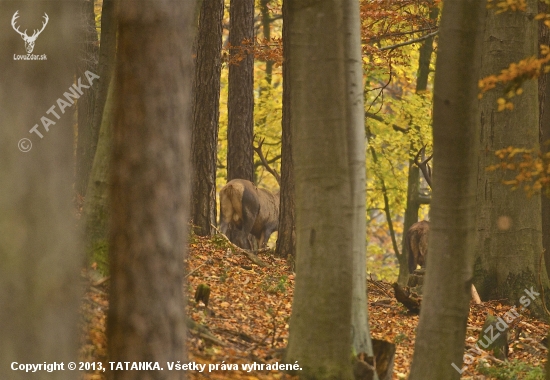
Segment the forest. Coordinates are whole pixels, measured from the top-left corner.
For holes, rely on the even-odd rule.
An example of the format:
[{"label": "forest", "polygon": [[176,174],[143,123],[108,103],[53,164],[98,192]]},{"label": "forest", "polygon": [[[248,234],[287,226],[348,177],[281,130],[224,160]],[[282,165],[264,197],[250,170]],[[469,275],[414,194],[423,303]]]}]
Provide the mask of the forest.
[{"label": "forest", "polygon": [[0,126],[0,379],[164,380],[195,379],[429,380],[550,379],[549,349],[550,313],[550,58],[550,0],[96,0],[28,1],[0,1]]}]

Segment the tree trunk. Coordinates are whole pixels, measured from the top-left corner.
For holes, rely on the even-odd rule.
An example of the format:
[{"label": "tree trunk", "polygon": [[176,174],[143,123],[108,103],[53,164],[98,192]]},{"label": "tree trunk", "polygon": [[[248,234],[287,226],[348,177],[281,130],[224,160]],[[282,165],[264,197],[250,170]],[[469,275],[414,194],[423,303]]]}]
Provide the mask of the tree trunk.
[{"label": "tree trunk", "polygon": [[[74,82],[77,48],[75,39],[78,20],[73,16],[79,12],[79,3],[73,2],[42,2],[38,8],[33,2],[0,2],[0,11],[6,21],[18,12],[17,25],[21,31],[42,25],[45,14],[50,18],[45,30],[36,41],[32,55],[46,55],[47,60],[25,61],[14,59],[14,55],[26,55],[25,43],[18,33],[6,28],[0,37],[3,54],[0,55],[0,126],[0,153],[2,160],[0,179],[2,189],[0,196],[0,379],[26,380],[33,376],[23,370],[11,370],[12,363],[55,363],[77,361],[78,339],[80,331],[78,327],[78,312],[81,294],[80,281],[80,268],[83,257],[77,243],[76,218],[73,203],[74,157],[73,106],[60,111],[56,103]],[[58,371],[50,373],[43,371],[34,378],[47,379],[75,379],[73,371]],[[46,118],[49,131],[43,126]],[[83,77],[83,84],[89,82]]]},{"label": "tree trunk", "polygon": [[[271,22],[269,10],[268,5],[271,0],[261,0],[260,3],[261,18],[262,26],[262,30],[263,36],[265,40],[270,41],[271,37]],[[266,81],[270,84],[272,83],[272,79],[273,61],[268,60],[266,63],[266,70],[265,68],[266,76]]]},{"label": "tree trunk", "polygon": [[288,2],[283,2],[283,62],[283,101],[282,120],[281,175],[280,198],[279,227],[276,248],[276,255],[288,258],[293,269],[296,257],[295,208],[295,195],[294,173],[292,151],[292,139],[290,103],[291,96],[290,89],[290,58],[289,54],[290,38],[289,28],[284,25],[291,25]]},{"label": "tree trunk", "polygon": [[346,1],[322,0],[305,7],[290,1],[291,22],[287,25],[291,34],[290,53],[292,132],[296,188],[297,277],[290,328],[290,335],[286,360],[293,363],[297,360],[302,370],[299,375],[304,378],[327,379],[353,379],[350,356],[351,350],[372,352],[368,335],[365,275],[365,152],[362,70],[358,3],[352,0]]},{"label": "tree trunk", "polygon": [[192,183],[192,217],[195,234],[202,236],[207,236],[211,234],[211,226],[216,224],[216,162],[218,135],[221,62],[222,24],[224,9],[223,0],[211,0],[202,2],[197,41],[197,50],[195,62],[195,76],[193,88],[193,122],[192,145],[193,178]]},{"label": "tree trunk", "polygon": [[[434,36],[433,36],[426,39],[423,43],[419,50],[419,64],[416,87],[416,93],[422,92],[427,90],[427,87],[430,70],[431,57],[433,52],[433,48]],[[437,25],[437,20],[439,16],[439,6],[436,5],[431,8],[429,14],[429,18],[433,26]]]},{"label": "tree trunk", "polygon": [[[544,143],[550,140],[550,82],[546,73],[539,77],[538,82],[539,114],[539,121],[540,145],[542,153],[546,153],[550,152],[550,145]],[[544,261],[547,274],[550,274],[550,191],[541,191],[542,241],[544,252]],[[550,29],[541,22],[543,21],[539,21],[539,45],[550,45]],[[548,6],[544,3],[539,1],[539,13],[548,13]]]},{"label": "tree trunk", "polygon": [[[97,73],[100,77],[97,84],[94,86],[95,94],[95,106],[93,110],[93,118],[91,126],[92,130],[100,131],[102,123],[104,111],[112,75],[114,71],[115,58],[116,54],[116,30],[117,24],[115,14],[115,9],[114,0],[103,0],[101,18],[101,26],[99,56],[97,67]],[[94,145],[91,148],[93,152],[92,160],[94,160],[99,138],[98,136],[94,141]]]},{"label": "tree trunk", "polygon": [[[413,160],[409,160],[408,184],[407,191],[407,202],[404,220],[403,234],[401,255],[397,256],[399,263],[399,268],[398,283],[403,286],[407,284],[408,278],[408,247],[406,246],[404,237],[406,233],[414,223],[418,222],[418,212],[420,207],[419,196],[419,170]],[[419,65],[416,86],[416,94],[426,91],[429,77],[431,57],[433,52],[433,47],[434,37],[430,37],[424,41],[419,51]],[[435,26],[439,13],[439,7],[435,6],[430,9],[429,17]],[[412,142],[410,150],[414,149]]]},{"label": "tree trunk", "polygon": [[[405,286],[407,284],[409,275],[408,262],[408,257],[409,253],[405,237],[407,232],[414,223],[418,222],[418,213],[420,205],[419,200],[419,168],[415,165],[413,160],[409,160],[408,184],[407,189],[407,202],[404,220],[401,255],[398,256],[399,268],[398,282],[401,286]],[[414,146],[411,143],[411,148]]]},{"label": "tree trunk", "polygon": [[410,379],[460,379],[460,374],[451,364],[461,367],[471,294],[470,289],[474,257],[476,205],[475,201],[478,147],[477,102],[479,71],[483,32],[483,16],[485,12],[485,1],[471,0],[447,2],[444,7],[440,27],[434,94],[434,164],[433,191],[430,214],[431,218],[429,245],[430,258],[427,262],[427,267],[421,311]]},{"label": "tree trunk", "polygon": [[[187,241],[191,175],[190,143],[191,139],[193,63],[192,58],[193,33],[195,29],[194,2],[136,0],[120,3],[116,70],[115,118],[113,136],[112,186],[110,195],[112,215],[109,245],[111,252],[111,283],[108,333],[110,361],[129,361],[152,362],[185,361],[185,349],[184,254],[187,248]],[[143,378],[166,379],[183,379],[183,372],[152,370],[141,373]],[[131,371],[113,371],[112,376],[117,379],[134,379],[136,375]]]},{"label": "tree trunk", "polygon": [[[76,169],[75,190],[77,194],[84,197],[86,193],[86,189],[93,162],[99,134],[99,126],[93,126],[93,116],[95,104],[97,87],[95,85],[94,88],[85,92],[79,99],[77,103],[78,129],[76,160]],[[79,58],[76,77],[84,77],[84,73],[88,70],[98,75],[98,38],[95,23],[94,0],[79,0],[81,8],[80,15],[81,20],[80,24],[79,43],[80,47]]]},{"label": "tree trunk", "polygon": [[[524,191],[511,191],[510,187],[503,184],[502,180],[516,175],[501,170],[486,172],[485,167],[498,162],[495,151],[509,146],[539,149],[539,136],[537,86],[536,81],[528,81],[522,84],[523,94],[514,98],[514,111],[497,112],[497,99],[503,96],[504,87],[500,86],[485,95],[480,103],[481,142],[479,162],[477,201],[478,216],[477,225],[478,232],[477,241],[475,276],[476,287],[483,300],[506,299],[513,303],[517,302],[527,289],[539,283],[538,278],[541,268],[539,263],[542,252],[541,213],[540,197],[528,197]],[[527,12],[508,12],[496,15],[492,10],[487,16],[484,41],[485,45],[482,60],[482,77],[499,72],[511,63],[537,54],[537,27],[531,16],[537,12],[537,1],[529,0]],[[548,284],[546,273],[542,272],[542,285],[546,288]],[[534,312],[539,313],[543,311],[535,306]],[[540,298],[533,303],[540,306]]]},{"label": "tree trunk", "polygon": [[[254,182],[253,147],[253,129],[254,125],[253,114],[254,107],[253,88],[253,69],[254,59],[253,54],[245,54],[239,62],[229,65],[228,86],[228,125],[227,180],[238,179],[244,179]],[[246,40],[251,41],[254,37],[254,0],[230,0],[230,23],[229,42],[232,47],[239,47]],[[235,55],[239,50],[231,49],[231,56]]]},{"label": "tree trunk", "polygon": [[96,263],[99,271],[106,276],[109,271],[108,242],[108,222],[110,214],[108,193],[110,184],[109,178],[112,147],[112,134],[114,110],[114,81],[112,81],[110,88],[104,113],[103,121],[101,126],[98,144],[87,190],[87,194],[84,206],[85,234],[85,247],[88,260],[91,263]]}]

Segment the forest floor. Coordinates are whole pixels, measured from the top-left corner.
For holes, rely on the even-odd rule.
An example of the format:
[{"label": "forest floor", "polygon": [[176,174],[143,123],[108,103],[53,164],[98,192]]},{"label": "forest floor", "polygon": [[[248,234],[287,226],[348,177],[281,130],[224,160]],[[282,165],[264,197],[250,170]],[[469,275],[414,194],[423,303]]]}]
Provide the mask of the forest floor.
[{"label": "forest floor", "polygon": [[[188,322],[188,359],[185,363],[195,362],[207,365],[204,372],[188,371],[188,379],[298,379],[276,370],[257,370],[260,365],[281,363],[284,349],[288,341],[288,331],[294,285],[294,276],[286,261],[265,253],[259,257],[270,266],[262,267],[252,263],[244,254],[232,252],[222,240],[192,237],[187,262],[188,297],[187,314],[195,323]],[[504,363],[493,357],[490,352],[470,353],[473,361],[462,373],[462,379],[537,379],[532,367],[543,367],[546,361],[547,349],[541,342],[546,336],[550,325],[522,314],[510,324],[508,362]],[[396,343],[396,353],[392,379],[406,379],[411,367],[418,316],[410,313],[394,299],[392,285],[386,282],[369,280],[369,314],[372,337]],[[82,272],[87,281],[87,288],[82,305],[82,338],[80,361],[101,362],[107,368],[106,338],[105,334],[109,279],[91,278],[90,272]],[[511,308],[494,301],[477,305],[471,303],[465,345],[467,349],[474,347],[488,311],[497,317],[502,316]],[[196,304],[193,296],[200,283],[208,285],[211,291],[207,308],[202,301]],[[105,372],[88,372],[82,377],[86,380],[105,380]],[[496,369],[501,373],[501,377],[490,376],[487,372]],[[255,363],[257,367],[249,371],[241,366]],[[202,324],[206,329],[197,326]]]}]

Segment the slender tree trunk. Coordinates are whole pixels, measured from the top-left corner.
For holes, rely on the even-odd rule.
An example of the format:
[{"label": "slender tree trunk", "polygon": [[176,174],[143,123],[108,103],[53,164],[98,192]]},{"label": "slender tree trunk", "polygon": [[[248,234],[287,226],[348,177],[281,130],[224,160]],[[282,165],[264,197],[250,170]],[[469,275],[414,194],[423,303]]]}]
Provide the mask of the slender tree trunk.
[{"label": "slender tree trunk", "polygon": [[[114,0],[103,0],[101,18],[100,46],[99,51],[99,55],[96,73],[100,76],[97,83],[94,87],[96,95],[95,102],[95,106],[93,110],[93,117],[91,129],[100,131],[102,123],[104,110],[112,75],[114,71],[114,67],[116,51],[116,30],[117,24],[115,14],[115,7]],[[93,152],[95,156],[99,137],[94,141]]]},{"label": "slender tree trunk", "polygon": [[[419,196],[419,170],[413,160],[409,160],[408,184],[407,189],[407,202],[404,220],[403,234],[401,255],[397,256],[399,263],[399,270],[398,283],[401,285],[406,285],[408,280],[408,247],[406,246],[404,237],[406,233],[414,223],[418,222],[418,212],[420,207]],[[433,47],[434,37],[430,37],[424,41],[419,51],[419,65],[416,86],[416,93],[419,94],[427,90],[428,81],[430,70],[430,64],[433,51]],[[435,6],[430,9],[429,17],[431,22],[436,25],[439,14],[439,7]],[[411,142],[411,150],[415,148]]]},{"label": "slender tree trunk", "polygon": [[485,12],[485,2],[477,0],[458,0],[444,4],[441,22],[434,93],[434,166],[433,191],[430,214],[431,220],[429,244],[430,260],[428,260],[422,305],[411,372],[409,379],[460,379],[460,374],[451,364],[461,367],[469,306],[475,243],[475,224],[476,206],[475,201],[478,147],[477,102],[477,86],[483,34],[483,16]]},{"label": "slender tree trunk", "polygon": [[[270,42],[271,36],[271,22],[269,10],[268,5],[271,0],[261,0],[260,3],[261,18],[262,26],[263,38]],[[266,81],[270,84],[272,83],[272,79],[273,61],[266,61]]]},{"label": "slender tree trunk", "polygon": [[290,51],[292,96],[291,101],[293,149],[296,185],[297,277],[290,328],[290,336],[286,360],[293,363],[297,360],[302,370],[299,375],[304,378],[327,379],[353,379],[350,356],[352,349],[369,352],[365,280],[365,150],[362,81],[362,63],[360,50],[359,7],[356,1],[322,0],[305,7],[290,1],[291,21],[289,25],[291,36]]},{"label": "slender tree trunk", "polygon": [[221,60],[222,24],[224,9],[224,0],[211,0],[202,2],[197,41],[197,50],[195,62],[195,76],[193,88],[193,122],[192,145],[193,178],[192,183],[192,217],[195,234],[202,236],[211,235],[211,226],[216,224],[216,161],[218,137]]},{"label": "slender tree trunk", "polygon": [[[77,103],[78,117],[78,136],[76,158],[76,170],[75,189],[77,194],[81,196],[85,196],[90,173],[92,166],[99,133],[99,126],[94,128],[93,122],[93,118],[96,96],[96,87],[91,91],[87,91],[82,94]],[[81,8],[80,15],[81,20],[79,38],[80,36],[80,55],[78,64],[76,78],[83,77],[86,71],[90,71],[97,75],[98,55],[98,39],[95,21],[94,0],[79,0]]]},{"label": "slender tree trunk", "polygon": [[[253,54],[245,54],[240,62],[229,65],[228,88],[228,131],[227,180],[238,179],[244,179],[254,182],[253,145],[253,129],[254,125],[253,114],[254,107],[253,88],[253,71],[254,59]],[[254,37],[254,0],[230,0],[230,23],[229,42],[232,47],[241,46],[245,40],[251,41]],[[237,49],[231,49],[231,56],[235,55]]]},{"label": "slender tree trunk", "polygon": [[[162,1],[135,0],[120,3],[116,75],[115,120],[113,134],[112,186],[110,194],[112,215],[109,245],[111,252],[111,284],[108,332],[110,361],[122,362],[127,361],[156,362],[185,361],[185,348],[184,255],[187,245],[187,220],[189,212],[191,172],[190,142],[191,138],[193,64],[192,60],[193,32],[195,28],[194,1]],[[155,379],[183,379],[183,371],[144,371],[141,377]],[[112,376],[117,379],[134,379],[136,375],[131,371],[113,371]]]},{"label": "slender tree trunk", "polygon": [[[539,264],[542,252],[541,209],[540,197],[528,197],[524,191],[511,191],[510,187],[503,184],[502,180],[515,174],[507,174],[501,170],[486,172],[485,167],[498,162],[495,151],[509,146],[539,149],[539,136],[537,84],[533,81],[528,81],[522,84],[523,94],[514,99],[514,111],[497,112],[497,99],[503,96],[504,87],[498,87],[484,96],[480,104],[481,142],[479,162],[479,171],[477,199],[478,216],[477,227],[478,231],[475,276],[476,287],[482,299],[507,299],[513,303],[518,302],[525,289],[539,284],[538,277],[542,269]],[[537,1],[527,0],[528,8],[526,12],[509,12],[498,14],[492,11],[487,16],[484,41],[485,45],[482,60],[482,77],[499,72],[511,63],[537,54],[537,24],[532,21],[532,16],[537,12]],[[533,312],[542,313],[539,299],[534,302]],[[548,287],[546,272],[542,270],[542,286]]]},{"label": "slender tree trunk", "polygon": [[[7,28],[0,35],[0,42],[3,52],[0,56],[0,152],[1,160],[0,181],[2,189],[0,196],[0,379],[25,380],[33,376],[23,370],[12,370],[12,363],[48,363],[77,361],[78,339],[78,309],[81,293],[79,274],[83,257],[77,243],[76,219],[73,204],[74,157],[73,106],[60,111],[57,102],[74,82],[77,48],[75,39],[77,28],[75,17],[79,10],[79,4],[75,1],[58,2],[42,2],[38,8],[33,2],[0,2],[0,12],[7,22],[18,11],[17,25],[20,30],[31,29],[33,25],[41,26],[46,15],[50,18],[45,30],[36,41],[33,54],[47,56],[47,60],[35,61],[14,60],[14,55],[26,55],[25,43],[19,34]],[[70,371],[58,371],[50,373],[43,371],[33,378],[47,379],[75,379],[75,374]],[[47,132],[40,119],[45,118],[52,120]]]},{"label": "slender tree trunk", "polygon": [[[418,222],[418,213],[420,205],[419,200],[419,168],[415,165],[413,160],[409,160],[408,184],[407,189],[407,203],[404,220],[401,256],[398,256],[399,268],[398,283],[403,286],[407,284],[409,275],[408,262],[408,256],[409,254],[405,236],[407,232],[414,223]],[[413,148],[413,144],[411,144],[411,148]]]},{"label": "slender tree trunk", "polygon": [[295,261],[296,249],[295,216],[295,195],[294,173],[292,151],[291,105],[290,80],[290,57],[289,53],[290,41],[290,37],[289,28],[284,25],[291,25],[288,2],[283,2],[283,69],[283,90],[282,131],[282,145],[280,201],[279,226],[276,250],[276,254],[280,256],[285,257],[289,260],[293,269]]},{"label": "slender tree trunk", "polygon": [[[419,50],[419,64],[416,87],[416,93],[422,92],[427,90],[427,87],[430,70],[431,57],[433,52],[433,48],[434,36],[433,36],[426,39],[423,43]],[[437,20],[439,16],[439,6],[436,5],[431,8],[429,14],[429,19],[434,28],[437,23]]]},{"label": "slender tree trunk", "polygon": [[98,144],[87,190],[87,194],[84,206],[85,234],[85,247],[88,260],[91,263],[96,263],[99,271],[106,276],[109,271],[108,248],[108,221],[110,216],[109,201],[108,195],[110,184],[109,178],[112,147],[112,133],[114,113],[114,81],[112,81],[109,92],[104,113],[103,121],[101,126]]}]

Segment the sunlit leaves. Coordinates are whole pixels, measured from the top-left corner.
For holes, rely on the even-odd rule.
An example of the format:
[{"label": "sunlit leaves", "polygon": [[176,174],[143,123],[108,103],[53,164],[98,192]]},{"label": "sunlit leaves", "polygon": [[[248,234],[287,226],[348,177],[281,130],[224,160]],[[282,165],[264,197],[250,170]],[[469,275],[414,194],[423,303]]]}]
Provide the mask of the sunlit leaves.
[{"label": "sunlit leaves", "polygon": [[485,170],[492,171],[500,170],[513,177],[507,176],[502,181],[503,184],[510,186],[514,189],[522,188],[530,197],[544,188],[550,193],[550,153],[542,153],[533,149],[517,148],[511,146],[495,152],[496,157],[501,161],[496,164],[490,166]]},{"label": "sunlit leaves", "polygon": [[509,11],[525,11],[527,7],[526,0],[487,0],[487,8],[491,9],[492,8],[496,9],[497,14]]}]

